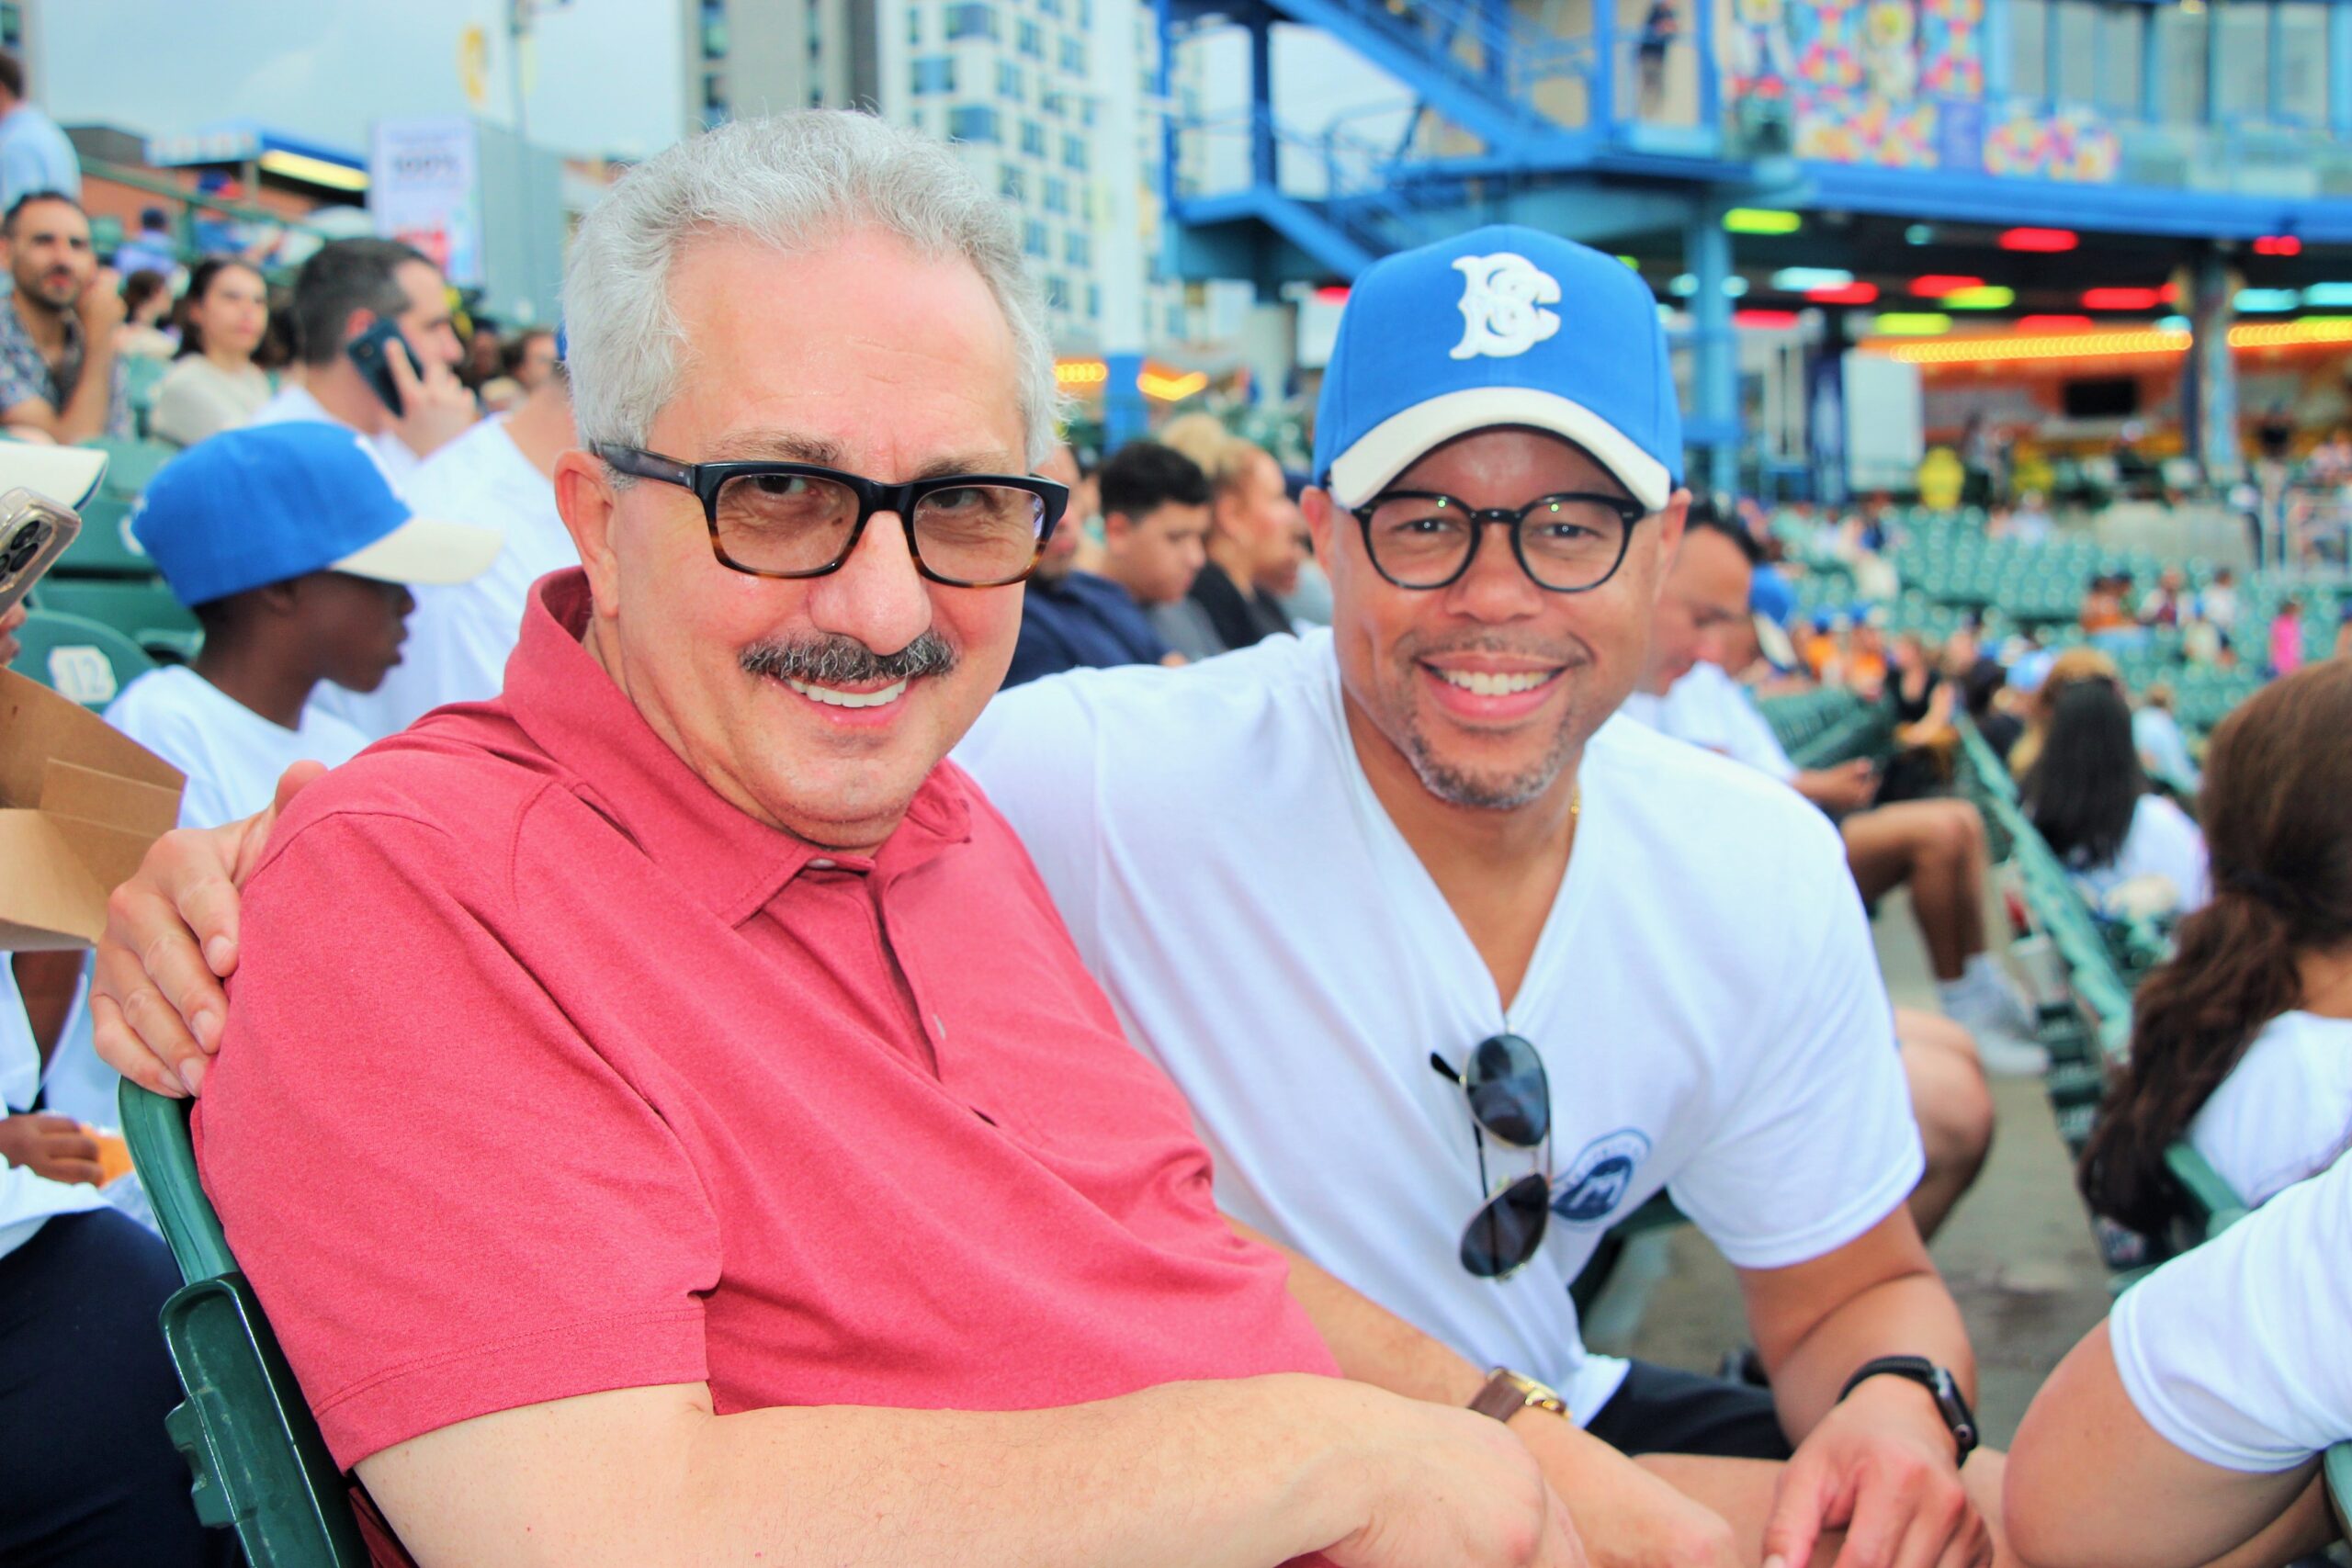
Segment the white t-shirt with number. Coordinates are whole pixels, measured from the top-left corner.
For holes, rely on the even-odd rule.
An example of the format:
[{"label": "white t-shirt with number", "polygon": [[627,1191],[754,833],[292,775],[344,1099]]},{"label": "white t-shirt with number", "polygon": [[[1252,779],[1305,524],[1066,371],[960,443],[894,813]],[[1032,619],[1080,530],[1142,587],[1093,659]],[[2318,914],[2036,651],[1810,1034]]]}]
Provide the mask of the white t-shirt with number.
[{"label": "white t-shirt with number", "polygon": [[[1784,785],[1616,719],[1586,749],[1577,847],[1525,980],[1509,1008],[1451,908],[1371,791],[1349,739],[1330,633],[1318,630],[1191,666],[1072,671],[999,694],[956,754],[1024,840],[1079,948],[1137,1042],[1183,1089],[1216,1161],[1219,1202],[1480,1364],[1507,1364],[1553,1383],[1588,1421],[1623,1380],[1623,1364],[1585,1351],[1568,1290],[1606,1229],[1663,1187],[1736,1266],[1769,1269],[1811,1260],[1856,1238],[1903,1202],[1922,1172],[1921,1151],[1867,926],[1834,829]],[[1463,1093],[1430,1066],[1433,1051],[1458,1067],[1475,1043],[1506,1028],[1532,1041],[1546,1063],[1553,1104],[1554,1218],[1539,1257],[1507,1281],[1473,1278],[1457,1260],[1461,1232],[1485,1198]],[[1534,1157],[1487,1142],[1487,1170],[1495,1184],[1535,1169]]]},{"label": "white t-shirt with number", "polygon": [[2294,1468],[2335,1443],[2352,1438],[2352,1358],[2342,1353],[2343,1339],[2352,1324],[2352,1159],[2339,1159],[2324,1173],[2290,1188],[2218,1237],[2166,1264],[2122,1295],[2109,1316],[2110,1344],[2120,1381],[2138,1412],[2162,1438],[2195,1459],[2235,1472],[2272,1473]]},{"label": "white t-shirt with number", "polygon": [[2269,1021],[2192,1120],[2188,1135],[2192,1145],[2248,1206],[2255,1206],[2335,1163],[2352,1142],[2352,1021],[2293,1010]]}]

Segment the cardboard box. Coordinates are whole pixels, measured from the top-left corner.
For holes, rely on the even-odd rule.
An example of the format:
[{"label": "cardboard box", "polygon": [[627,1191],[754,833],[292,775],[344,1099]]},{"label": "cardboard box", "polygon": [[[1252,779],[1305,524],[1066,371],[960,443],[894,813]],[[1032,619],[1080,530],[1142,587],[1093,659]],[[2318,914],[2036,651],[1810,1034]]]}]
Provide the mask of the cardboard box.
[{"label": "cardboard box", "polygon": [[0,952],[59,950],[92,946],[104,929],[107,894],[132,874],[153,840],[175,825],[185,776],[78,705],[21,674],[0,669]]}]

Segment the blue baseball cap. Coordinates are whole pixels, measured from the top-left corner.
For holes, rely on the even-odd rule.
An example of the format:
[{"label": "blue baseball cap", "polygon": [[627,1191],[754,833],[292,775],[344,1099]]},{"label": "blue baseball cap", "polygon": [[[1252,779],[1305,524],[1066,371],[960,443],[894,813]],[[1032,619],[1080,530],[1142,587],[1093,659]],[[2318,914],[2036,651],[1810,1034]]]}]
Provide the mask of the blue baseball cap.
[{"label": "blue baseball cap", "polygon": [[455,584],[478,577],[491,566],[503,542],[500,533],[478,526],[417,518],[396,493],[378,461],[354,431],[323,422],[289,422],[230,430],[194,446],[165,465],[150,482],[131,517],[132,531],[181,603],[191,606],[317,571],[332,570],[401,584]]},{"label": "blue baseball cap", "polygon": [[1669,358],[1654,297],[1636,273],[1609,254],[1532,229],[1498,224],[1385,258],[1358,277],[1342,313],[1319,399],[1315,455],[1316,473],[1341,507],[1360,506],[1425,454],[1459,435],[1496,426],[1524,426],[1556,434],[1583,447],[1651,511],[1664,506],[1681,481],[1682,435]]}]

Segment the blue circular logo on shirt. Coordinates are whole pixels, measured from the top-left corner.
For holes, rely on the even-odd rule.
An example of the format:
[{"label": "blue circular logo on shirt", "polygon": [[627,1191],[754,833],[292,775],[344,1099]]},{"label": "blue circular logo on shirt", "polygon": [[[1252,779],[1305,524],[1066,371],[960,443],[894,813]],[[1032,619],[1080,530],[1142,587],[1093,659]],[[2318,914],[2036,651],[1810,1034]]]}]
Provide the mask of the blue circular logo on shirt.
[{"label": "blue circular logo on shirt", "polygon": [[1552,1211],[1566,1223],[1597,1224],[1607,1220],[1621,1205],[1632,1185],[1634,1175],[1650,1150],[1650,1142],[1645,1134],[1634,1129],[1622,1129],[1595,1139],[1585,1147],[1555,1182]]}]

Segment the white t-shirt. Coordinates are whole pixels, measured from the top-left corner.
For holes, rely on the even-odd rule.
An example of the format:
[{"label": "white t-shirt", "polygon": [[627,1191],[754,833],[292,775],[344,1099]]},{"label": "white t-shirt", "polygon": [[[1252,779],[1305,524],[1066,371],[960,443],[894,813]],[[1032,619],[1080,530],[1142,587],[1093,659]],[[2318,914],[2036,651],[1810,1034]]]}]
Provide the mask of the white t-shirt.
[{"label": "white t-shirt", "polygon": [[241,373],[226,372],[200,353],[179,357],[162,378],[149,420],[150,429],[157,437],[182,446],[192,446],[221,431],[240,426],[254,419],[273,396],[267,374],[248,364]]},{"label": "white t-shirt", "polygon": [[[1136,1041],[1185,1092],[1215,1160],[1219,1203],[1481,1364],[1505,1363],[1551,1382],[1587,1421],[1617,1388],[1624,1365],[1585,1351],[1568,1289],[1606,1229],[1663,1187],[1736,1266],[1772,1269],[1815,1258],[1859,1236],[1905,1201],[1923,1168],[1886,998],[1842,849],[1829,823],[1786,787],[1628,723],[1612,721],[1586,748],[1577,849],[1522,986],[1507,1009],[1472,942],[1367,784],[1346,729],[1331,634],[1317,630],[1186,667],[1077,671],[1000,694],[956,753],[1023,839],[1083,956]],[[1538,1258],[1506,1281],[1474,1279],[1457,1260],[1461,1233],[1485,1199],[1463,1092],[1430,1067],[1432,1052],[1457,1066],[1478,1042],[1508,1028],[1544,1055],[1553,1092],[1555,1216]],[[1487,1143],[1487,1170],[1497,1184],[1535,1169],[1534,1156]]]},{"label": "white t-shirt", "polygon": [[374,694],[358,694],[323,683],[313,695],[312,707],[336,716],[373,740],[399,732],[426,712],[447,704],[487,700],[502,691],[504,665],[516,642],[530,586],[550,571],[578,565],[577,550],[556,508],[552,482],[526,458],[498,418],[483,422],[426,459],[405,487],[402,495],[420,515],[496,529],[505,541],[488,572],[468,584],[412,587],[418,606],[410,618],[402,659]]},{"label": "white t-shirt", "polygon": [[2269,1021],[2192,1120],[2188,1135],[2191,1145],[2249,1206],[2263,1204],[2281,1190],[2334,1164],[2352,1141],[2352,1021],[2294,1010]]},{"label": "white t-shirt", "polygon": [[[246,423],[251,425],[266,425],[279,423],[315,422],[349,425],[330,413],[306,388],[291,381],[276,392]],[[372,435],[358,431],[363,443],[377,458],[395,491],[405,496],[409,480],[420,466],[421,458],[389,427]]]},{"label": "white t-shirt", "polygon": [[[28,1240],[50,1216],[106,1207],[107,1200],[96,1186],[62,1184],[36,1175],[33,1171],[0,1160],[0,1257],[8,1254]],[[0,952],[0,1115],[28,1111],[40,1090],[42,1064],[6,952]]]},{"label": "white t-shirt", "polygon": [[[270,804],[278,776],[293,762],[312,760],[337,766],[366,747],[368,739],[313,704],[306,707],[300,730],[289,731],[249,710],[185,666],[167,666],[138,676],[105,710],[105,720],[187,774],[178,825],[209,829],[251,815]],[[50,1065],[46,1100],[54,1110],[96,1125],[113,1125],[119,1077],[96,1056],[92,1039],[85,985],[69,1015]]]},{"label": "white t-shirt", "polygon": [[296,761],[316,760],[334,767],[368,745],[367,737],[313,705],[305,709],[300,730],[288,730],[255,714],[183,665],[150,671],[132,681],[105,711],[106,721],[188,775],[178,820],[183,827],[210,828],[251,815],[270,804],[278,775]]},{"label": "white t-shirt", "polygon": [[2125,884],[2148,876],[2164,876],[2181,895],[2177,911],[2184,914],[2199,908],[2210,899],[2208,856],[2200,828],[2170,799],[2150,792],[2139,797],[2130,828],[2114,861],[2103,867],[2071,868],[2073,876],[2097,905]]},{"label": "white t-shirt", "polygon": [[2352,1438],[2352,1358],[2342,1353],[2343,1339],[2352,1326],[2352,1160],[2340,1159],[2324,1173],[2287,1190],[2218,1237],[2166,1264],[2122,1295],[2110,1313],[2109,1335],[2120,1380],[2139,1413],[2162,1438],[2193,1458],[2233,1472],[2274,1473],[2294,1468],[2337,1441]]},{"label": "white t-shirt", "polygon": [[1628,698],[1619,711],[1650,728],[1734,760],[1785,783],[1793,780],[1800,772],[1744,687],[1719,666],[1702,659],[1660,697],[1638,693]]}]

